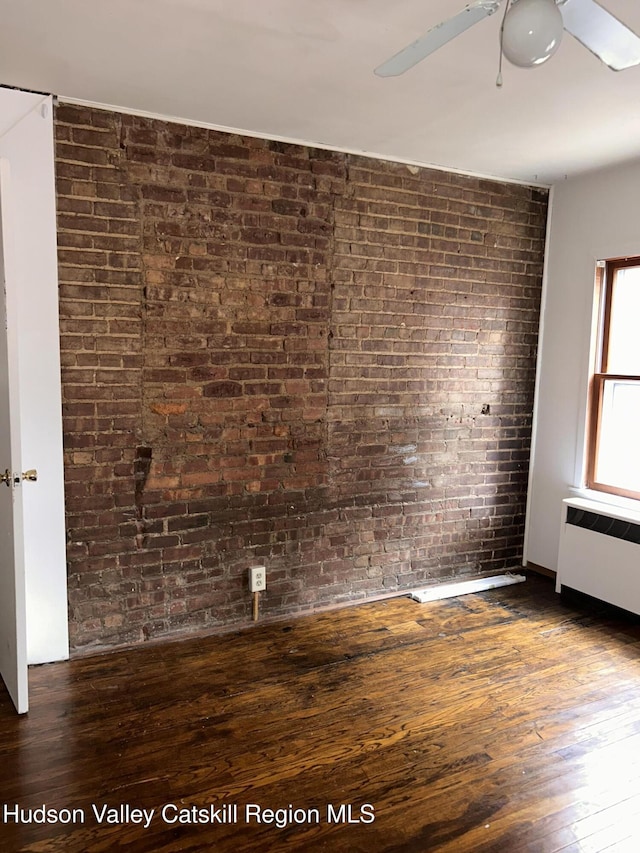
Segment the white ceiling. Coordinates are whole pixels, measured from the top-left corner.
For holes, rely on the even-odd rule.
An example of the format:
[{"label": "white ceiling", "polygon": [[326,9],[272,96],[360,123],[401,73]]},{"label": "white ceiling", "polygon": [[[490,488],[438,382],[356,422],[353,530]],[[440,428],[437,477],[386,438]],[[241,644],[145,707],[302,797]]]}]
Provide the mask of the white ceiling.
[{"label": "white ceiling", "polygon": [[[283,138],[484,175],[547,184],[570,175],[640,156],[640,66],[620,73],[612,72],[566,33],[559,51],[548,63],[536,69],[522,70],[505,63],[503,89],[496,89],[500,12],[481,22],[400,78],[380,79],[372,69],[435,24],[461,10],[467,0],[147,0],[0,0],[0,83],[59,95],[62,99],[96,103],[271,137]],[[601,0],[607,8],[640,34],[640,3],[635,0]]]}]

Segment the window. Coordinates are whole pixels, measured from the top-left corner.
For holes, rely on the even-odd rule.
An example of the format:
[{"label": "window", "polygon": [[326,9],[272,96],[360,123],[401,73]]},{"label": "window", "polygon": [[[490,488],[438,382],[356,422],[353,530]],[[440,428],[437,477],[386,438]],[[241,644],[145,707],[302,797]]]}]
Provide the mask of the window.
[{"label": "window", "polygon": [[587,465],[587,484],[590,488],[640,499],[640,257],[608,261],[598,271],[599,290],[598,339],[595,368],[591,381]]}]

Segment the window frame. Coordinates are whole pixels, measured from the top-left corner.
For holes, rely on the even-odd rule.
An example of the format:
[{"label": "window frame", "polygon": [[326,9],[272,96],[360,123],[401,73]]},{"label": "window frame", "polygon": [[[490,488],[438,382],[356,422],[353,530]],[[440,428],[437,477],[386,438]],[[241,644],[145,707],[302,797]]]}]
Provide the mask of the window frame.
[{"label": "window frame", "polygon": [[589,384],[588,403],[586,470],[586,484],[587,488],[627,498],[640,499],[640,491],[631,490],[599,481],[596,477],[602,417],[602,404],[606,380],[620,380],[640,383],[640,375],[613,373],[607,372],[608,365],[611,310],[615,277],[618,270],[630,267],[640,267],[640,256],[607,259],[604,263],[599,262],[596,271],[596,299],[597,317],[595,321],[597,336],[594,361]]}]

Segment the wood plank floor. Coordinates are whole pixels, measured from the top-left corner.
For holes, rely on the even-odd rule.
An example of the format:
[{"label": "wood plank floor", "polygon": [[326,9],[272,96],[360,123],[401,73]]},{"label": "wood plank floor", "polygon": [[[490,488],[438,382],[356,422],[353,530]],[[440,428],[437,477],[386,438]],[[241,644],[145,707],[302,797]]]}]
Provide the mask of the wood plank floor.
[{"label": "wood plank floor", "polygon": [[637,853],[640,849],[640,626],[629,618],[592,605],[561,602],[549,580],[532,574],[524,584],[424,605],[400,598],[251,629],[237,634],[155,645],[31,669],[31,709],[27,718],[16,717],[4,692],[0,696],[0,851],[150,851],[288,851],[458,853]]}]

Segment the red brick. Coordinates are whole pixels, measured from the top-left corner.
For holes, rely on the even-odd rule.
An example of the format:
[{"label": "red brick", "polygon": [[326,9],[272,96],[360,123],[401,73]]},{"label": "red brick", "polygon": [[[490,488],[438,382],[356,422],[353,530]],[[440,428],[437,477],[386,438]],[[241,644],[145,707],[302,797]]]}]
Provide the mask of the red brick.
[{"label": "red brick", "polygon": [[[413,586],[431,579],[497,570],[517,564],[521,552],[547,194],[537,189],[426,170],[79,107],[59,106],[56,115],[60,283],[72,645],[138,642],[167,632],[240,623],[250,618],[245,568],[263,559],[271,582],[264,606],[272,616]],[[145,468],[136,462],[141,446],[149,453]]]}]

